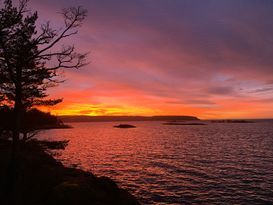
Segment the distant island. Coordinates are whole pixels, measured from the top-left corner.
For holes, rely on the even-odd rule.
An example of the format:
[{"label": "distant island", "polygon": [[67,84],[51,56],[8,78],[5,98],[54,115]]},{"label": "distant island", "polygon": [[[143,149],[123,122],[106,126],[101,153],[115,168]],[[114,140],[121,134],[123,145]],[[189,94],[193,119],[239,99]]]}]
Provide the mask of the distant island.
[{"label": "distant island", "polygon": [[183,123],[179,122],[165,122],[167,123],[163,123],[163,125],[207,125],[205,123],[201,123],[197,122],[198,123],[194,122],[181,122]]},{"label": "distant island", "polygon": [[113,126],[113,127],[118,128],[136,128],[136,126],[128,124],[121,124],[117,125]]},{"label": "distant island", "polygon": [[211,120],[212,123],[255,123],[255,121],[249,120]]},{"label": "distant island", "polygon": [[126,121],[194,121],[201,120],[196,117],[192,116],[59,116],[59,120],[60,119],[64,122],[107,122]]}]

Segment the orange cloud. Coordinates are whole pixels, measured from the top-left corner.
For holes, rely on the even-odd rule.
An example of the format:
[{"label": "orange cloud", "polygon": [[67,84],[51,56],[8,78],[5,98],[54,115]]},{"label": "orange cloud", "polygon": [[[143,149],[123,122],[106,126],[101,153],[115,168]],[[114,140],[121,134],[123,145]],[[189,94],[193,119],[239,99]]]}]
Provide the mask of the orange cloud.
[{"label": "orange cloud", "polygon": [[[190,1],[186,2],[158,0],[157,6],[150,2],[146,2],[146,6],[131,3],[119,0],[105,5],[99,0],[85,1],[79,0],[90,12],[77,38],[70,40],[81,51],[91,51],[89,58],[90,64],[79,70],[68,70],[64,72],[66,82],[50,91],[50,97],[64,97],[63,103],[49,110],[58,115],[183,115],[193,115],[203,118],[268,118],[273,116],[273,68],[273,47],[271,39],[273,32],[273,28],[268,26],[271,22],[273,10],[261,2],[248,2],[246,7],[240,4],[235,8],[233,3],[229,1],[216,1],[211,4]],[[37,0],[33,4],[41,13],[40,17],[47,19],[54,18],[53,24],[58,25],[61,20],[55,11],[67,6],[71,3],[63,0],[57,1],[43,1]],[[182,13],[180,8],[186,8]],[[156,7],[157,9],[147,9]]]}]

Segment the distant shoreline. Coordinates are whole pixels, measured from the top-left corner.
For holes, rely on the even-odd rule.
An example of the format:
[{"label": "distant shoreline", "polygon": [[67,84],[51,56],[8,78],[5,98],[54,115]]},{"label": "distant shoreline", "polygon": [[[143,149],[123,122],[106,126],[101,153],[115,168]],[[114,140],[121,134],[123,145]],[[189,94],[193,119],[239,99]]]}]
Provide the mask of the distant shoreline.
[{"label": "distant shoreline", "polygon": [[62,120],[64,122],[109,122],[132,121],[199,121],[200,119],[196,117],[192,116],[152,116],[148,117],[144,116],[58,116],[58,118]]}]

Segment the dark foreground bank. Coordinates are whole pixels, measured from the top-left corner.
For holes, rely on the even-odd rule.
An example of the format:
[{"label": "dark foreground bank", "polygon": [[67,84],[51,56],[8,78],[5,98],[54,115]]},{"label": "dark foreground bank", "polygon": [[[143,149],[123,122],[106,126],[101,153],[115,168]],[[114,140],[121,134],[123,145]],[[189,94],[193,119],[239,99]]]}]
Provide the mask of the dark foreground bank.
[{"label": "dark foreground bank", "polygon": [[[17,185],[20,193],[17,197],[20,204],[37,205],[50,205],[55,204],[78,205],[82,204],[107,205],[135,205],[139,204],[135,197],[125,190],[119,188],[115,182],[106,177],[97,177],[90,173],[78,169],[65,167],[44,151],[44,146],[47,146],[47,143],[39,143],[36,141],[32,141],[23,146],[21,152],[22,152],[21,159],[20,172]],[[10,157],[10,142],[2,140],[0,140],[0,175],[1,195],[5,193],[8,165]],[[48,147],[56,148],[56,146],[48,144]],[[62,148],[62,145],[57,145],[58,148]]]}]

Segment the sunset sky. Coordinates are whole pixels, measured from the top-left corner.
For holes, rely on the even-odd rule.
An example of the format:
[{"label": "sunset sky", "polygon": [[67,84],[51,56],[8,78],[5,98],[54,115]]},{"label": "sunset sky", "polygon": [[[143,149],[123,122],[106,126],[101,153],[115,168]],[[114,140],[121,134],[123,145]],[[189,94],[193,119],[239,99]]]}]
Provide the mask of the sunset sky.
[{"label": "sunset sky", "polygon": [[64,97],[63,103],[47,110],[59,115],[193,115],[203,119],[222,118],[273,118],[273,0],[137,0],[32,0],[29,5],[33,10],[37,10],[39,14],[39,23],[50,20],[54,26],[59,27],[62,22],[62,17],[58,12],[63,8],[80,5],[88,10],[88,15],[78,35],[72,38],[68,43],[74,43],[80,52],[90,52],[88,59],[90,64],[79,70],[64,70],[63,77],[66,81],[50,91],[51,97]]}]

